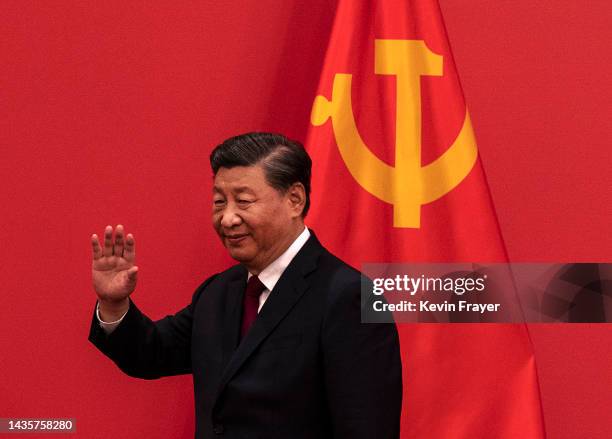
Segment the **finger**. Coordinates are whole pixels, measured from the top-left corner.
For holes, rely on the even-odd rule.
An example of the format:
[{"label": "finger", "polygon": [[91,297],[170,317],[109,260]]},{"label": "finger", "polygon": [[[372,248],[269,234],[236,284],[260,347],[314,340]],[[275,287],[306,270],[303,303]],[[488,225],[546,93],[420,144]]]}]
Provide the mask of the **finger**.
[{"label": "finger", "polygon": [[104,236],[104,250],[103,252],[104,256],[112,256],[113,252],[112,239],[112,230],[113,232],[112,226],[108,225],[105,229]]},{"label": "finger", "polygon": [[98,237],[95,233],[91,237],[91,241],[93,253],[93,259],[96,260],[102,257],[103,254],[100,245]]},{"label": "finger", "polygon": [[128,262],[134,263],[135,259],[135,240],[132,234],[130,233],[131,234],[127,234],[123,256]]},{"label": "finger", "polygon": [[116,226],[115,231],[115,236],[113,250],[113,254],[116,256],[122,257],[123,256],[124,248],[124,231],[123,226],[119,224],[119,225]]}]

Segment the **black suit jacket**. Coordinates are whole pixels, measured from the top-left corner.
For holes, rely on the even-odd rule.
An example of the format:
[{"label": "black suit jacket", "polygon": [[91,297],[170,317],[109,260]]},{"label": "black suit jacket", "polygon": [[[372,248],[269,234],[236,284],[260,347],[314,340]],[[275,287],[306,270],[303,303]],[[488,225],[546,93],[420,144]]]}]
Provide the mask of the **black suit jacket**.
[{"label": "black suit jacket", "polygon": [[108,337],[93,316],[89,340],[130,376],[148,379],[187,373],[193,373],[196,417],[196,438],[300,438],[323,439],[327,438],[374,439],[398,438],[402,393],[401,364],[397,331],[394,324],[361,323],[361,274],[326,251],[313,234],[284,272],[262,308],[248,334],[240,341],[241,306],[247,277],[247,270],[240,264],[211,277],[197,288],[189,305],[174,315],[152,323],[132,302],[126,317]]}]

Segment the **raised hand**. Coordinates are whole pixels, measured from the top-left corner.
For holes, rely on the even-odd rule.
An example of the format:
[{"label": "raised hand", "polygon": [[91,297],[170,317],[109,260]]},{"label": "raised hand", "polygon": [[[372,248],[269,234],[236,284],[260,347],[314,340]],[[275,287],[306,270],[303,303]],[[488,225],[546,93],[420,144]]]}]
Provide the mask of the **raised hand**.
[{"label": "raised hand", "polygon": [[135,241],[132,233],[124,237],[124,229],[122,225],[117,225],[113,238],[113,229],[110,225],[105,228],[104,235],[104,247],[102,248],[96,234],[91,235],[91,241],[93,253],[92,270],[93,287],[100,301],[100,311],[105,311],[106,317],[115,317],[119,313],[127,310],[129,296],[134,290],[136,286],[138,268],[135,264]]}]

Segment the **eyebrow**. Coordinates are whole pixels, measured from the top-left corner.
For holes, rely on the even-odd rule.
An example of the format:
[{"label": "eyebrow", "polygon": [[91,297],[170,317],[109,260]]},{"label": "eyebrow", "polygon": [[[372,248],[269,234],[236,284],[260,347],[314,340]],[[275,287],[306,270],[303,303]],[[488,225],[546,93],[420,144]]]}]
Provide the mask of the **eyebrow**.
[{"label": "eyebrow", "polygon": [[[239,193],[249,192],[250,193],[254,193],[253,189],[247,186],[240,186],[238,187],[232,188],[232,192]],[[221,193],[223,192],[218,186],[214,185],[213,187],[213,191]]]}]

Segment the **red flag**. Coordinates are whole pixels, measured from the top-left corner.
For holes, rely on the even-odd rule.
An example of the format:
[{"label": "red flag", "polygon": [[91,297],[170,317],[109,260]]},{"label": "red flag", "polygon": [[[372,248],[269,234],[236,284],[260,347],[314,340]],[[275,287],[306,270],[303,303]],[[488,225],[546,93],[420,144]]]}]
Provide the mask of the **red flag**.
[{"label": "red flag", "polygon": [[[337,10],[311,118],[311,127],[306,144],[314,160],[313,187],[315,203],[308,222],[332,251],[358,268],[362,262],[501,262],[507,259],[447,37],[439,6],[436,0],[370,2],[341,1]],[[403,438],[541,438],[545,436],[534,357],[525,325],[422,324],[399,325],[404,373]]]}]

